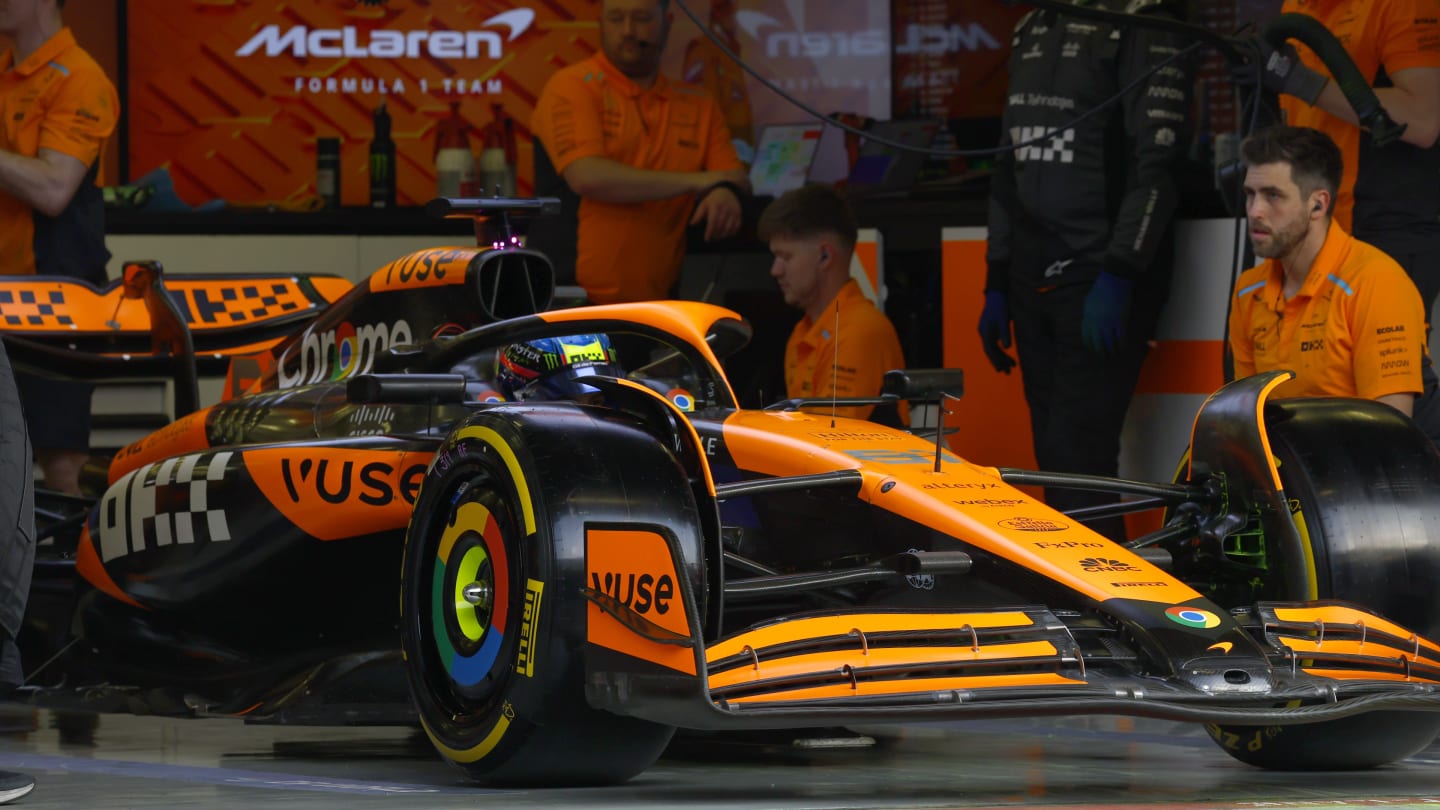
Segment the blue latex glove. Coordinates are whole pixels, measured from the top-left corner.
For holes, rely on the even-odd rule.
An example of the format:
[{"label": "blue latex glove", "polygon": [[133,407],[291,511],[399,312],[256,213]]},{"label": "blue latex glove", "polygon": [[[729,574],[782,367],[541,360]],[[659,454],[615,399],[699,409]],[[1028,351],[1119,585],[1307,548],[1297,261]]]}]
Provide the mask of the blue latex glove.
[{"label": "blue latex glove", "polygon": [[1082,323],[1082,341],[1087,348],[1098,353],[1108,355],[1116,351],[1123,336],[1128,316],[1134,281],[1103,271],[1097,277],[1085,301]]},{"label": "blue latex glove", "polygon": [[996,371],[1008,374],[1017,362],[1002,350],[1011,347],[1011,321],[1008,305],[1008,293],[997,291],[987,291],[979,325],[979,331],[985,353]]}]

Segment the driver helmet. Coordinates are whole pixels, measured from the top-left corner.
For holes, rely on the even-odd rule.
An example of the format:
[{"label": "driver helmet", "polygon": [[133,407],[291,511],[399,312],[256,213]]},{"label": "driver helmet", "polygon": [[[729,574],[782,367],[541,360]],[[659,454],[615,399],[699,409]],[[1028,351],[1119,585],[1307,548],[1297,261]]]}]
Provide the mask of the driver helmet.
[{"label": "driver helmet", "polygon": [[583,384],[584,377],[598,375],[621,377],[623,373],[618,366],[618,358],[609,338],[605,334],[593,333],[538,339],[508,345],[498,357],[495,380],[501,394],[509,401],[540,400],[576,400],[597,393],[597,388]]}]

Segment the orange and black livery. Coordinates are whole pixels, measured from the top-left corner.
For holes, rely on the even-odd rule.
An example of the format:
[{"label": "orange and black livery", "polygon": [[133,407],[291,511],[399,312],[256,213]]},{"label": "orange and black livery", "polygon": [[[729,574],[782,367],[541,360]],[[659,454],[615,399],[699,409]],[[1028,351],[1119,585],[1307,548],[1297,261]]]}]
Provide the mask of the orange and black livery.
[{"label": "orange and black livery", "polygon": [[[31,698],[44,705],[187,714],[233,714],[271,723],[420,723],[440,754],[476,780],[494,784],[591,784],[623,781],[653,764],[676,729],[772,729],[1057,714],[1131,714],[1204,724],[1221,748],[1247,763],[1276,768],[1370,767],[1410,756],[1440,732],[1440,455],[1408,419],[1377,403],[1352,399],[1272,400],[1285,371],[1241,379],[1212,394],[1195,418],[1187,462],[1173,481],[1137,481],[1003,469],[954,455],[934,426],[902,430],[828,414],[828,409],[897,400],[928,404],[964,394],[959,370],[893,370],[874,400],[782,401],[759,411],[738,408],[724,365],[751,333],[736,313],[706,303],[667,301],[555,309],[551,265],[517,238],[525,220],[552,201],[450,200],[435,206],[441,214],[477,217],[480,247],[439,248],[405,256],[343,291],[323,279],[168,281],[170,308],[138,293],[73,289],[40,278],[0,284],[0,319],[22,365],[125,374],[124,358],[198,362],[204,350],[231,362],[225,399],[193,411],[117,453],[82,515],[44,520],[44,577],[73,574],[80,594],[67,617],[44,621],[81,637],[50,639],[65,651]],[[584,379],[594,393],[582,401],[505,401],[495,382],[497,352],[517,342],[590,333],[626,337],[618,368]],[[1119,544],[1087,529],[1084,520],[1141,508],[1165,510],[1160,530]],[[1062,514],[1029,494],[1036,486],[1099,489],[1126,496],[1119,505]],[[190,338],[148,342],[155,317],[186,325]],[[325,700],[329,693],[371,696],[364,706]]]}]

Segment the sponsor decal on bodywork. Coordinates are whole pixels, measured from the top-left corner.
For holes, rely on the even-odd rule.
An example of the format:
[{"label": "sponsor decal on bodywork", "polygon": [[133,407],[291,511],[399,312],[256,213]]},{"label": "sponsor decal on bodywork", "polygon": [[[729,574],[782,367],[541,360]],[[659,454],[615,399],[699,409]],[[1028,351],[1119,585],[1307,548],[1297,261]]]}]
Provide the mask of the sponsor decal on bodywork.
[{"label": "sponsor decal on bodywork", "polygon": [[[680,588],[680,581],[669,546],[664,537],[654,531],[590,529],[586,535],[586,582],[589,587],[612,598],[643,619],[677,635],[690,636],[691,632]],[[587,606],[587,639],[591,643],[672,669],[692,674],[696,672],[694,654],[690,648],[656,642],[637,634],[591,601]]]},{"label": "sponsor decal on bodywork", "polygon": [[283,389],[366,373],[371,369],[376,357],[393,346],[413,343],[412,328],[406,320],[399,319],[391,323],[367,323],[357,327],[345,321],[325,331],[308,331],[296,342],[286,347],[277,364],[278,386]]},{"label": "sponsor decal on bodywork", "polygon": [[175,545],[214,543],[232,540],[229,517],[224,509],[210,509],[211,487],[223,483],[230,468],[233,451],[181,456],[146,464],[125,475],[107,490],[101,501],[99,512],[99,550],[102,561],[106,562],[128,554]]},{"label": "sponsor decal on bodywork", "polygon": [[1218,615],[1206,610],[1184,606],[1173,606],[1166,609],[1164,613],[1167,618],[1176,623],[1187,627],[1207,629],[1217,626],[1222,622]]},{"label": "sponsor decal on bodywork", "polygon": [[1137,567],[1118,560],[1106,558],[1084,558],[1077,563],[1087,572],[1132,572],[1142,570]]},{"label": "sponsor decal on bodywork", "polygon": [[1047,532],[1062,531],[1068,529],[1069,525],[1063,522],[1042,518],[1022,517],[1004,519],[997,524],[1001,527],[1019,531],[1034,532]]},{"label": "sponsor decal on bodywork", "polygon": [[[934,453],[907,449],[865,449],[855,448],[841,451],[852,457],[865,462],[889,465],[933,465],[935,461]],[[960,464],[961,460],[948,451],[942,450],[941,457],[943,463]]]},{"label": "sponsor decal on bodywork", "polygon": [[242,457],[252,479],[274,508],[307,534],[322,540],[340,540],[406,526],[431,456],[422,453],[318,447],[285,447],[245,451]]}]

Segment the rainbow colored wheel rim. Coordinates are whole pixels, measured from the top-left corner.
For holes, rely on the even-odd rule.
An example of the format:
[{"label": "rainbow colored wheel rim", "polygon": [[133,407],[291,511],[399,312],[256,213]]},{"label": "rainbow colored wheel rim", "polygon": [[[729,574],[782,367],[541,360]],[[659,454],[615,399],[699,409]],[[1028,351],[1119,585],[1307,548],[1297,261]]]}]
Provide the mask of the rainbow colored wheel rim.
[{"label": "rainbow colored wheel rim", "polygon": [[[510,573],[502,533],[498,522],[488,508],[478,502],[470,501],[461,504],[456,510],[454,519],[441,534],[431,588],[431,617],[433,638],[442,665],[453,682],[462,687],[476,687],[491,672],[503,645],[511,590]],[[488,601],[475,605],[465,597],[465,589],[473,583],[488,591]]]}]

